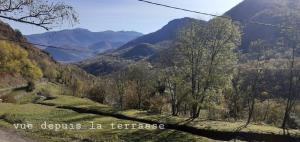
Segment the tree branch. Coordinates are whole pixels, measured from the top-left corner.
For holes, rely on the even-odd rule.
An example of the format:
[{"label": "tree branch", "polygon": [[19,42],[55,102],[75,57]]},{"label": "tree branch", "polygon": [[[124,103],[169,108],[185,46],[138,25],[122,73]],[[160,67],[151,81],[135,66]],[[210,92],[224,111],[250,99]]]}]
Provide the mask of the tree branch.
[{"label": "tree branch", "polygon": [[[42,26],[46,23],[37,23],[26,21],[21,19],[17,19],[10,17],[0,15],[0,18],[2,18],[17,22],[29,24],[37,26],[46,29],[44,30],[49,30],[49,28],[45,26]],[[51,23],[47,23],[45,24],[49,24]]]}]

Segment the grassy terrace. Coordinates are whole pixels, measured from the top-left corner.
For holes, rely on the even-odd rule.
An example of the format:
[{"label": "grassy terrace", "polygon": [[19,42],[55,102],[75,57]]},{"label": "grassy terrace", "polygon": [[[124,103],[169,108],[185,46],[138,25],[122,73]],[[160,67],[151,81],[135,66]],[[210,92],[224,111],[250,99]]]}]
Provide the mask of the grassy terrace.
[{"label": "grassy terrace", "polygon": [[[172,130],[127,130],[121,130],[111,129],[110,125],[111,123],[120,124],[127,124],[138,123],[136,122],[123,120],[105,116],[99,116],[87,114],[82,114],[67,110],[59,109],[53,107],[45,106],[34,104],[24,104],[20,105],[10,104],[0,104],[1,109],[0,114],[2,116],[2,120],[0,122],[0,126],[2,127],[14,129],[14,126],[11,124],[24,123],[29,123],[33,124],[33,129],[21,130],[17,130],[24,135],[43,141],[51,142],[90,141],[100,141],[98,142],[107,141],[119,141],[123,140],[130,141],[160,141],[164,140],[171,141],[177,140],[184,141],[201,141],[208,142],[212,141],[212,140],[190,134]],[[55,131],[54,129],[50,130],[50,128],[46,130],[39,127],[45,122],[43,121],[47,121],[47,124],[82,124],[80,131],[75,129],[61,130],[62,129]],[[91,129],[91,122],[102,125],[102,129]]]},{"label": "grassy terrace", "polygon": [[[130,141],[136,142],[140,141],[142,142],[147,141],[151,142],[166,141],[173,141],[210,142],[214,140],[178,131],[172,130],[144,129],[143,130],[137,129],[122,129],[120,130],[111,128],[111,123],[118,124],[139,124],[138,122],[119,119],[112,117],[89,114],[83,114],[72,111],[71,110],[61,109],[51,106],[47,106],[39,104],[34,104],[30,102],[38,98],[32,93],[27,93],[20,90],[10,92],[10,95],[14,95],[18,100],[15,104],[7,103],[0,103],[0,127],[10,129],[15,129],[16,124],[33,124],[33,129],[17,129],[16,131],[26,136],[40,141],[53,142],[79,142],[83,141],[100,142],[109,142]],[[55,95],[56,99],[44,102],[47,103],[53,103],[57,105],[70,105],[80,107],[91,107],[93,106],[104,111],[114,111],[109,107],[104,105],[98,104],[86,99],[77,98],[69,96],[65,96]],[[61,129],[57,130],[48,128],[44,130],[41,126],[45,121],[49,124],[69,124],[67,129]],[[58,94],[58,88],[53,84],[38,84],[37,90],[44,88],[50,89],[52,94]],[[92,129],[91,122],[94,122],[94,128],[96,128],[97,124],[101,124],[102,129]],[[71,128],[72,123],[75,127],[76,124],[81,124],[81,128],[77,130]],[[125,113],[132,113],[135,111],[128,111]]]},{"label": "grassy terrace", "polygon": [[[245,123],[246,122],[240,121],[235,122],[213,121],[198,119],[191,121],[190,122],[187,118],[170,116],[166,115],[156,115],[150,114],[145,111],[134,110],[118,111],[117,111],[112,108],[108,106],[96,103],[91,101],[87,99],[76,98],[69,96],[58,96],[56,99],[52,100],[48,100],[42,103],[49,105],[60,106],[71,106],[80,108],[84,108],[88,109],[97,110],[101,112],[106,112],[120,114],[127,116],[138,118],[146,119],[149,120],[153,120],[165,123],[183,124],[191,126],[198,128],[214,130],[223,131],[230,131],[228,132],[236,131],[242,127]],[[239,131],[246,132],[268,133],[273,134],[282,134],[283,132],[281,128],[276,127],[268,125],[258,124],[251,124],[246,128],[244,128]],[[297,136],[295,137],[300,137],[300,130],[289,130],[290,135]],[[67,100],[72,100],[71,102]]]},{"label": "grassy terrace", "polygon": [[[121,114],[125,116],[157,121],[165,123],[180,124],[184,124],[198,128],[209,130],[226,131],[230,132],[235,131],[241,127],[245,122],[232,122],[210,121],[199,119],[191,121],[187,121],[187,118],[177,117],[173,117],[166,115],[156,115],[150,114],[145,111],[134,110],[118,111],[108,106],[97,103],[87,99],[69,96],[59,95],[59,88],[54,84],[38,84],[37,91],[47,87],[56,99],[50,100],[40,101],[41,104],[30,103],[34,100],[37,101],[37,96],[33,93],[24,95],[20,90],[17,92],[10,92],[19,98],[16,104],[10,104],[4,103],[0,104],[0,115],[2,119],[0,119],[0,127],[15,129],[12,124],[21,123],[32,123],[34,127],[33,129],[22,130],[18,129],[19,132],[25,135],[42,141],[59,142],[63,141],[67,142],[72,141],[91,141],[95,142],[110,141],[116,142],[121,140],[128,141],[151,141],[198,141],[203,142],[216,141],[195,135],[174,130],[169,130],[145,129],[141,130],[137,129],[119,130],[115,129],[111,129],[111,123],[120,124],[135,124],[140,122],[114,118],[109,116],[101,116],[92,114],[80,113],[70,110],[57,108],[57,107],[68,106],[79,108],[83,108],[91,110],[96,110],[102,112],[117,114]],[[245,128],[239,131],[246,132],[266,133],[275,134],[282,134],[282,130],[276,127],[265,125],[258,125],[252,124]],[[79,130],[45,130],[39,127],[46,121],[50,124],[82,124],[82,128]],[[91,129],[91,122],[94,122],[94,124],[102,124],[102,129]],[[289,130],[290,134],[294,136],[300,137],[300,130]]]}]

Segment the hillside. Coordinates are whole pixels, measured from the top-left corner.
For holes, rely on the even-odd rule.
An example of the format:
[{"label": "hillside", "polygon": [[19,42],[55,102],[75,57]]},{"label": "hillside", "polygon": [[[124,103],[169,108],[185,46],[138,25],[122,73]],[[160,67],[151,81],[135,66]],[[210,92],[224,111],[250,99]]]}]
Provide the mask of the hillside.
[{"label": "hillside", "polygon": [[70,65],[63,65],[58,63],[47,53],[36,47],[32,45],[27,43],[27,39],[18,31],[13,29],[7,24],[3,22],[0,22],[0,38],[5,40],[0,40],[0,51],[1,55],[5,55],[0,57],[0,88],[7,87],[15,87],[22,86],[28,82],[26,81],[32,81],[39,80],[42,78],[48,79],[50,81],[57,82],[61,83],[63,78],[68,79],[70,75],[75,76],[83,80],[89,80],[94,77],[89,75],[84,71],[76,66]]},{"label": "hillside", "polygon": [[71,49],[79,49],[85,52],[74,51],[72,50],[52,49],[43,47],[39,47],[48,52],[53,56],[55,60],[59,61],[70,62],[79,61],[96,55],[105,51],[110,50],[117,48],[121,46],[127,42],[132,40],[142,35],[142,34],[137,32],[123,31],[118,32],[110,31],[96,32],[92,32],[88,30],[77,28],[79,29],[66,30],[30,35],[26,36],[29,41],[42,44],[58,46]]},{"label": "hillside", "polygon": [[232,19],[240,21],[243,26],[243,33],[241,49],[248,49],[250,42],[259,39],[265,40],[273,45],[281,36],[281,28],[276,27],[261,25],[250,23],[252,21],[271,24],[276,25],[282,25],[286,22],[286,18],[284,15],[289,11],[299,11],[300,1],[298,0],[245,0],[224,14],[227,16],[231,17]]},{"label": "hillside", "polygon": [[[1,77],[0,80],[0,86],[4,87],[9,86],[17,86],[25,83],[25,81],[29,79],[33,79],[31,75],[36,75],[41,78],[41,75],[48,76],[52,70],[48,70],[52,67],[55,71],[56,65],[54,60],[47,54],[43,52],[39,49],[34,47],[31,45],[23,43],[27,41],[20,32],[14,30],[8,25],[6,23],[0,22],[0,38],[6,40],[1,40],[1,54],[8,56],[6,57],[0,58],[1,65],[0,63],[1,68],[0,73]],[[34,68],[32,71],[36,71],[40,73],[30,73],[31,68],[25,69],[24,67],[29,65]],[[16,42],[10,42],[14,40]]]},{"label": "hillside", "polygon": [[187,18],[176,19],[171,21],[166,25],[159,30],[155,32],[142,36],[134,40],[129,42],[120,48],[121,49],[127,48],[141,43],[156,44],[165,41],[171,41],[175,39],[176,39],[177,33],[178,31],[186,25],[192,22],[199,22],[199,24],[205,24],[205,21],[202,21],[191,18],[189,18],[185,17]]}]

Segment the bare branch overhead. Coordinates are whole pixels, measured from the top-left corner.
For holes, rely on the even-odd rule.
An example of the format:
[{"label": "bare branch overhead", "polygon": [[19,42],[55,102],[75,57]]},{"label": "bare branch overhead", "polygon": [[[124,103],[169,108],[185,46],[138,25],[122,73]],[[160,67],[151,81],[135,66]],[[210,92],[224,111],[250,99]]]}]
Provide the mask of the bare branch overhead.
[{"label": "bare branch overhead", "polygon": [[9,20],[22,23],[29,24],[41,27],[47,30],[51,29],[51,28],[65,24],[68,24],[73,25],[79,21],[78,16],[73,7],[66,4],[62,2],[51,2],[47,0],[0,0],[0,18]]}]

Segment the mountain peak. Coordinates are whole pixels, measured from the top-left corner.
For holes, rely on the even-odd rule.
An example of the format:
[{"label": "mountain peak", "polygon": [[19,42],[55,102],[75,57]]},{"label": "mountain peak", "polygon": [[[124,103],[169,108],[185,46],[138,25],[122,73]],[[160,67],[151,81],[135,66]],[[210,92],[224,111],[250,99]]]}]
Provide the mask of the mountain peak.
[{"label": "mountain peak", "polygon": [[69,31],[73,31],[71,30],[77,31],[81,31],[92,32],[90,30],[82,28],[77,28],[73,29],[69,29]]},{"label": "mountain peak", "polygon": [[184,17],[182,18],[175,19],[169,22],[168,24],[177,23],[181,22],[185,22],[198,21],[202,21],[200,20],[188,17]]},{"label": "mountain peak", "polygon": [[171,21],[166,25],[159,30],[155,32],[142,36],[126,44],[119,49],[122,49],[134,46],[138,44],[143,43],[156,44],[160,42],[174,40],[176,37],[178,31],[186,25],[192,22],[197,22],[200,24],[204,24],[207,22],[200,20],[197,19],[186,17],[178,19],[176,19]]}]

